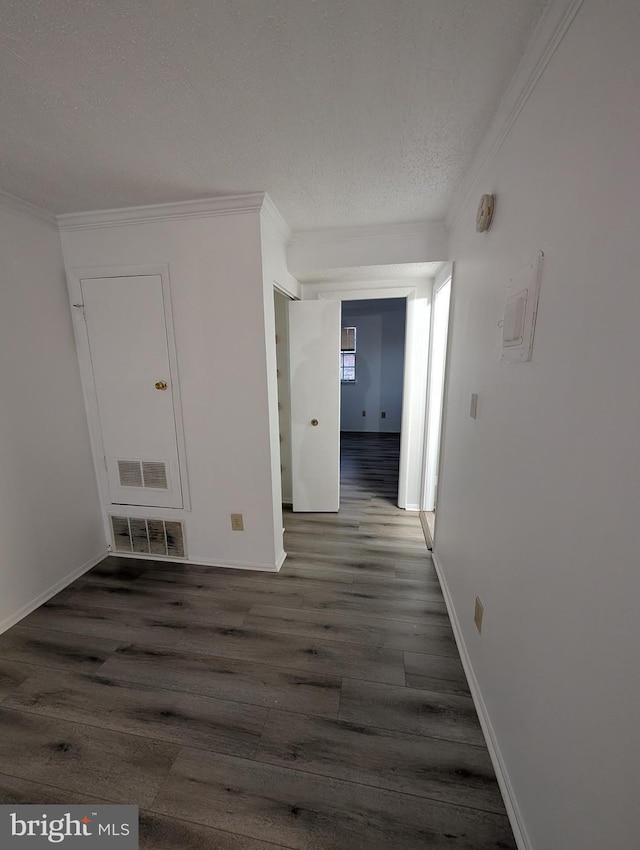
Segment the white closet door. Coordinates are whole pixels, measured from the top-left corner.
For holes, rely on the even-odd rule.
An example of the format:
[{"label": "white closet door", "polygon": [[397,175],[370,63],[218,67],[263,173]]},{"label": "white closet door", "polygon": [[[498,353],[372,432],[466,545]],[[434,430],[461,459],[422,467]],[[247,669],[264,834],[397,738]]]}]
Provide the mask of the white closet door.
[{"label": "white closet door", "polygon": [[141,275],[137,276],[82,279],[81,284],[95,390],[111,501],[118,504],[181,508],[183,503],[178,457],[175,402],[170,367],[161,275]]},{"label": "white closet door", "polygon": [[289,306],[289,330],[291,385],[292,472],[293,510],[303,512],[336,512],[339,508],[340,465],[339,461],[340,393],[339,369],[341,304],[338,300],[291,302]]}]

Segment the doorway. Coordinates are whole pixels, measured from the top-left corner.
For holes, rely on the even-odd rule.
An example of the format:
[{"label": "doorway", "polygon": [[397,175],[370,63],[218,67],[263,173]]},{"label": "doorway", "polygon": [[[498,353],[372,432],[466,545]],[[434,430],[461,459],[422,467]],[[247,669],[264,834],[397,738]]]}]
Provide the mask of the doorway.
[{"label": "doorway", "polygon": [[[398,503],[398,487],[403,395],[406,323],[406,298],[343,300],[341,308],[341,329],[340,373],[341,393],[340,436],[342,450],[341,479],[345,473],[354,474],[353,465],[358,463],[368,468],[359,470],[365,476],[372,498]],[[378,475],[379,471],[367,464],[366,458],[384,457],[388,467],[384,476]]]},{"label": "doorway", "polygon": [[[425,277],[413,277],[407,281],[393,281],[384,286],[361,283],[308,284],[305,288],[303,303],[320,305],[324,302],[365,301],[373,299],[403,299],[406,311],[402,405],[397,507],[404,510],[419,512],[421,508],[424,464],[422,459],[424,448],[428,349],[433,281]],[[339,308],[335,316],[335,344],[329,340],[334,330],[321,335],[331,346],[335,363],[337,406],[340,400],[339,366],[341,313]],[[320,419],[316,411],[310,411],[305,423],[311,431],[310,422]],[[339,444],[339,421],[335,430],[335,453],[337,457]],[[294,480],[298,453],[293,452],[292,465]],[[296,397],[295,388],[291,385],[291,398]],[[289,316],[289,331],[291,343],[291,316]],[[336,489],[339,476],[336,468]],[[296,301],[289,305],[295,307]],[[292,410],[292,428],[294,419]]]},{"label": "doorway", "polygon": [[432,548],[435,537],[439,469],[446,367],[446,359],[451,290],[451,275],[441,282],[434,284],[431,331],[430,335],[429,372],[427,396],[426,432],[424,457],[425,461],[422,500],[422,518],[428,540]]}]

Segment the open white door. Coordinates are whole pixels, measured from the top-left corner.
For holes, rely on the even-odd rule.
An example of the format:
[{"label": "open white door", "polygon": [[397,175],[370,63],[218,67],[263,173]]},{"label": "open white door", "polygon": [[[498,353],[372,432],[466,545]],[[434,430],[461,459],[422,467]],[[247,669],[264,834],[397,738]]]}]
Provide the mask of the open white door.
[{"label": "open white door", "polygon": [[293,510],[299,512],[337,512],[339,508],[340,467],[339,452],[340,400],[339,361],[341,305],[339,301],[319,300],[291,302],[289,306],[289,321],[292,469]]}]

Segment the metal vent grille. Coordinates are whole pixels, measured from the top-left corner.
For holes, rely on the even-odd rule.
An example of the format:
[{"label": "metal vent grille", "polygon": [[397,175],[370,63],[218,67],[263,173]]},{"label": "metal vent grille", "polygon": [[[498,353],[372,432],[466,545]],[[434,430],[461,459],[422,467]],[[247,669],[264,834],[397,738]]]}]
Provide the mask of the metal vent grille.
[{"label": "metal vent grille", "polygon": [[168,489],[168,483],[166,466],[165,462],[132,460],[118,460],[118,470],[120,486],[151,489]]},{"label": "metal vent grille", "polygon": [[130,461],[118,460],[118,469],[120,484],[123,487],[135,487],[139,488],[143,487],[142,469],[139,461]]},{"label": "metal vent grille", "polygon": [[182,522],[157,519],[115,516],[110,516],[114,548],[114,552],[157,555],[166,557],[185,558],[185,549],[184,526]]},{"label": "metal vent grille", "polygon": [[167,489],[168,485],[165,464],[161,462],[150,462],[142,461],[142,475],[145,488],[163,489]]}]

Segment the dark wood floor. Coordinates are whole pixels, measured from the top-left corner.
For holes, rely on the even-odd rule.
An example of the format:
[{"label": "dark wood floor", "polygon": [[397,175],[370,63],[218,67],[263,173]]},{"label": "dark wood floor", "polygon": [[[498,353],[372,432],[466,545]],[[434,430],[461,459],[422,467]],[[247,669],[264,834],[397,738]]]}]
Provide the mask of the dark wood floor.
[{"label": "dark wood floor", "polygon": [[513,838],[460,663],[442,597],[417,516],[396,509],[398,445],[394,436],[344,436],[342,459],[342,506],[338,515],[285,513],[287,560],[279,575],[116,558],[106,560],[0,638],[0,802],[64,803],[116,802],[140,804],[142,848],[157,850],[265,850],[282,847],[310,850],[379,850],[515,848]]}]

